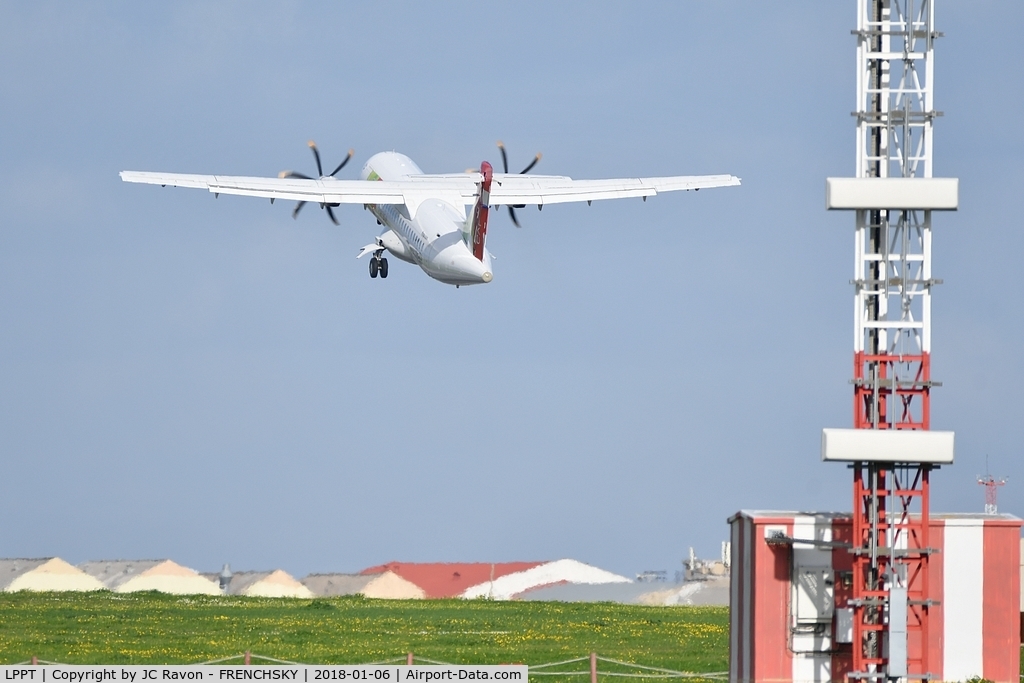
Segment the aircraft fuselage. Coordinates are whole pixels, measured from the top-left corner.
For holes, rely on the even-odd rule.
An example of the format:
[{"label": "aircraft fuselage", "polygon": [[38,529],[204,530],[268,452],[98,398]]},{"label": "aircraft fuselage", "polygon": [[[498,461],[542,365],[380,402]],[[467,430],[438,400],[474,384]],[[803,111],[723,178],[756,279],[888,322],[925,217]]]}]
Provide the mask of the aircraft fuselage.
[{"label": "aircraft fuselage", "polygon": [[[413,207],[412,215],[408,205],[384,204],[369,204],[365,206],[386,229],[376,240],[379,247],[400,259],[417,265],[429,276],[444,283],[458,286],[488,283],[492,278],[491,254],[484,249],[481,260],[474,256],[469,240],[469,229],[465,207],[459,202],[448,202],[444,198],[426,197]],[[361,175],[364,180],[377,181],[405,180],[424,173],[408,156],[395,152],[382,152],[371,157],[363,167]]]}]

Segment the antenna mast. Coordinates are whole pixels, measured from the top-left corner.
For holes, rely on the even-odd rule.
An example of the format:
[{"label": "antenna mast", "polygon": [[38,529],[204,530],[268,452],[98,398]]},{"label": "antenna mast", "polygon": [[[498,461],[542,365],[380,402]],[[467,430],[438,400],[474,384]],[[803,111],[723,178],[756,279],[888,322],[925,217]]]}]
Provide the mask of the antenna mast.
[{"label": "antenna mast", "polygon": [[988,460],[988,456],[986,456],[986,475],[977,477],[978,484],[985,487],[985,506],[984,510],[985,514],[990,514],[994,515],[998,513],[997,501],[998,491],[998,487],[1005,485],[1007,479],[1004,477],[997,479],[989,473]]}]

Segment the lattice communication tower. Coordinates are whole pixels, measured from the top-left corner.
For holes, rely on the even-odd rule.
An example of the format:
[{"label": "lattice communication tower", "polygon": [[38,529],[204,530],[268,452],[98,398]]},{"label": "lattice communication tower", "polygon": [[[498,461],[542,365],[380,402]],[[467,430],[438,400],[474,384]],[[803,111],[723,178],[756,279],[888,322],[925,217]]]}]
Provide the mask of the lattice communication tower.
[{"label": "lattice communication tower", "polygon": [[[886,207],[856,211],[854,422],[857,428],[892,429],[929,429],[931,376],[931,288],[941,282],[932,278],[932,231],[930,210],[893,211]],[[933,108],[933,42],[940,35],[933,30],[934,9],[932,0],[859,0],[857,63],[857,137],[856,178],[932,178],[933,120],[941,114]]]},{"label": "lattice communication tower", "polygon": [[985,487],[985,505],[984,510],[985,514],[990,514],[994,515],[998,513],[997,496],[998,498],[998,487],[1005,485],[1007,479],[1003,478],[998,479],[989,474],[978,477],[978,484]]},{"label": "lattice communication tower", "polygon": [[[853,414],[855,430],[902,431],[930,430],[931,371],[931,292],[940,281],[932,276],[932,210],[956,209],[956,179],[933,179],[933,124],[938,115],[933,100],[935,38],[933,0],[857,0],[856,165],[856,178],[829,178],[827,189],[827,208],[855,210]],[[852,598],[847,602],[853,613],[851,679],[931,679],[928,656],[931,641],[929,567],[929,478],[935,465],[921,449],[899,447],[900,454],[888,460],[869,450],[851,459],[854,477]],[[913,441],[895,435],[871,443],[907,444]]]}]

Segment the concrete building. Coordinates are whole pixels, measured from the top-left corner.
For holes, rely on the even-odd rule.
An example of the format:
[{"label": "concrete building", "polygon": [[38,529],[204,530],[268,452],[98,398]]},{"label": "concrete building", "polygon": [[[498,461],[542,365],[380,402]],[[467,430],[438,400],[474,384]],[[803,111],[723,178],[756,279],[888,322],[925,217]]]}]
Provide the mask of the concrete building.
[{"label": "concrete building", "polygon": [[467,588],[511,573],[526,570],[544,563],[540,562],[474,563],[419,563],[391,562],[386,564],[365,569],[359,574],[372,575],[390,572],[419,587],[427,598],[444,598],[459,597]]},{"label": "concrete building", "polygon": [[311,574],[301,580],[302,584],[308,588],[314,595],[327,597],[358,594],[368,598],[389,599],[422,599],[427,596],[422,588],[390,571],[377,574],[347,574],[335,573]]},{"label": "concrete building", "polygon": [[[783,682],[818,683],[845,679],[852,666],[852,587],[851,518],[849,513],[805,513],[743,510],[732,517],[732,570],[730,624],[730,681],[737,683]],[[931,514],[928,533],[929,559],[927,594],[918,599],[904,599],[903,628],[916,610],[929,609],[927,642],[909,641],[907,657],[912,661],[926,661],[931,680],[949,681],[964,680],[977,676],[1000,683],[1019,683],[1020,621],[1020,536],[1022,520],[1007,514]],[[892,622],[879,626],[881,637],[891,638]]]},{"label": "concrete building", "polygon": [[101,582],[61,559],[55,558],[19,559],[0,559],[0,588],[3,592],[32,591],[97,591],[105,588]]},{"label": "concrete building", "polygon": [[498,600],[507,600],[514,599],[525,592],[544,586],[552,586],[562,584],[583,585],[628,584],[633,583],[628,578],[572,559],[564,559],[555,561],[542,563],[536,566],[502,575],[479,583],[469,587],[461,593],[461,597],[472,599],[482,597]]},{"label": "concrete building", "polygon": [[[242,595],[254,597],[268,597],[311,598],[316,597],[312,591],[283,570],[272,571],[243,571],[233,573],[227,583],[226,593],[232,595]],[[212,575],[216,581],[217,574]]]},{"label": "concrete building", "polygon": [[456,597],[471,598],[485,597],[498,600],[508,600],[540,587],[561,584],[585,584],[632,583],[628,578],[570,559],[549,562],[461,563],[409,563],[393,562],[363,570],[362,575],[373,575],[390,572],[421,589],[427,598],[447,598]]},{"label": "concrete building", "polygon": [[637,582],[597,584],[562,584],[543,586],[520,593],[514,599],[532,601],[588,602],[610,602],[661,606],[668,605],[712,605],[727,606],[729,598],[729,579],[716,578],[704,581],[689,581],[675,584],[663,582],[653,583]]},{"label": "concrete building", "polygon": [[100,582],[107,588],[115,592],[124,593],[144,591],[157,591],[170,594],[183,595],[195,594],[216,595],[221,594],[218,585],[189,568],[180,565],[170,560],[103,560],[86,562],[79,565],[80,569]]}]

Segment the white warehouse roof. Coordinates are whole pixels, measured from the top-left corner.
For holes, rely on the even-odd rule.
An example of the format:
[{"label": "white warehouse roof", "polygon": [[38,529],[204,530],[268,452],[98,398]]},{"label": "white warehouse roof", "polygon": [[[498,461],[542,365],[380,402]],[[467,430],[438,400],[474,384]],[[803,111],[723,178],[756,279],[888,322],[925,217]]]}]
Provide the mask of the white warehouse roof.
[{"label": "white warehouse roof", "polygon": [[315,595],[304,585],[282,570],[260,572],[246,571],[233,573],[227,587],[226,593],[233,595],[241,595],[261,597],[278,597],[311,598]]},{"label": "white warehouse roof", "polygon": [[123,593],[143,591],[157,591],[165,593],[181,595],[196,594],[219,595],[221,592],[217,583],[201,576],[193,570],[182,566],[170,560],[113,560],[85,562],[78,566],[82,570],[99,581],[110,590]]},{"label": "white warehouse roof", "polygon": [[368,574],[343,574],[337,573],[311,574],[302,579],[301,583],[317,596],[334,596],[358,594],[368,598],[399,599],[423,599],[426,593],[422,588],[390,571],[380,573]]},{"label": "white warehouse roof", "polygon": [[74,566],[59,558],[16,559],[0,559],[0,590],[5,592],[28,591],[92,591],[105,590],[102,583]]},{"label": "white warehouse roof", "polygon": [[563,559],[541,564],[525,570],[504,575],[489,581],[469,587],[461,594],[462,598],[474,598],[485,597],[497,600],[510,600],[527,591],[556,584],[577,584],[590,585],[620,583],[631,583],[629,578],[571,559]]}]

